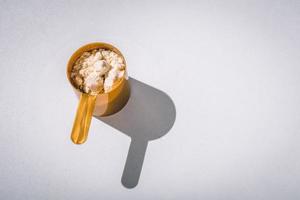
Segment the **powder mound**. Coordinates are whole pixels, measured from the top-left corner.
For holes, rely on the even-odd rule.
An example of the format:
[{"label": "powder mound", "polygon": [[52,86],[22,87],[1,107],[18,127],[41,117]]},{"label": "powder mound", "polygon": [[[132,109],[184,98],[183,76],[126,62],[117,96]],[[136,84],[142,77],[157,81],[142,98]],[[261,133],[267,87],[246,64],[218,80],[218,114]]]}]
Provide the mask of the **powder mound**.
[{"label": "powder mound", "polygon": [[82,91],[82,92],[87,93],[92,95],[96,95],[100,93],[106,93],[111,90],[114,83],[126,75],[125,66],[123,58],[118,54],[110,50],[104,49],[96,49],[91,51],[85,52],[77,59],[72,69],[71,75],[71,79],[75,87]]}]

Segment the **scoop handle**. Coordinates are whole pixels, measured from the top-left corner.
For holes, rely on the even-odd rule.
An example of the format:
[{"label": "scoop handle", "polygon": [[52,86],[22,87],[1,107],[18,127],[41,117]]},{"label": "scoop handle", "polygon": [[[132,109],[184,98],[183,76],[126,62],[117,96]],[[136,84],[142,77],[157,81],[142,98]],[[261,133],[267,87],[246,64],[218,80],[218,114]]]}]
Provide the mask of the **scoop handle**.
[{"label": "scoop handle", "polygon": [[74,122],[72,131],[71,136],[71,140],[76,144],[81,144],[85,142],[87,138],[90,125],[95,105],[96,99],[97,96],[83,93],[81,93],[79,104],[77,110],[76,116]]}]

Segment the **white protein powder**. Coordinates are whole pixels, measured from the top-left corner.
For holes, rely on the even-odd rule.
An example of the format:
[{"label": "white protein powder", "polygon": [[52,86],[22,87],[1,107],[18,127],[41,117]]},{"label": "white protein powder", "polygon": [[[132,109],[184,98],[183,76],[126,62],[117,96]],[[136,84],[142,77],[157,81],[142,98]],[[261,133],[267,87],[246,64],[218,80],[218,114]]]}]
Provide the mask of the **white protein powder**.
[{"label": "white protein powder", "polygon": [[102,49],[98,49],[88,52],[84,52],[80,57],[75,63],[72,69],[71,78],[74,85],[82,91],[89,94],[95,95],[104,92],[106,93],[110,91],[114,83],[119,79],[126,75],[125,69],[125,65],[122,57],[116,53],[110,50]]}]

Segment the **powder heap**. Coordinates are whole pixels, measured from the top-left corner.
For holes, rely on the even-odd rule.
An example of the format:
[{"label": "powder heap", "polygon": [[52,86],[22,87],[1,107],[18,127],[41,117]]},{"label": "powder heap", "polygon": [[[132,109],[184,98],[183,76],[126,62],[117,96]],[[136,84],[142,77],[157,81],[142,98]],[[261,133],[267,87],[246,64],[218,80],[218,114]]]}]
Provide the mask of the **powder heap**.
[{"label": "powder heap", "polygon": [[106,93],[110,91],[114,83],[125,75],[125,65],[122,57],[116,53],[110,50],[104,49],[95,49],[95,50],[83,53],[78,59],[75,63],[72,69],[71,76],[72,81],[75,86],[82,91],[89,94],[94,95],[105,92]]}]

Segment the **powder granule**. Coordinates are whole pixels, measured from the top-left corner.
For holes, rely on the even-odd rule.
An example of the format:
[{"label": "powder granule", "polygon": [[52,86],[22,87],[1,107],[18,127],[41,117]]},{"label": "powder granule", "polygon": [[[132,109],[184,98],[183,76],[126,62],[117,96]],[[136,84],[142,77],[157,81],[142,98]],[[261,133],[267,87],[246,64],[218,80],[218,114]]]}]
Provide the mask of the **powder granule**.
[{"label": "powder granule", "polygon": [[98,94],[102,92],[109,92],[116,81],[121,78],[125,76],[125,65],[122,57],[116,53],[110,50],[102,49],[98,49],[88,52],[84,52],[75,63],[72,69],[71,78],[74,85],[82,91],[86,93],[94,95]]}]

